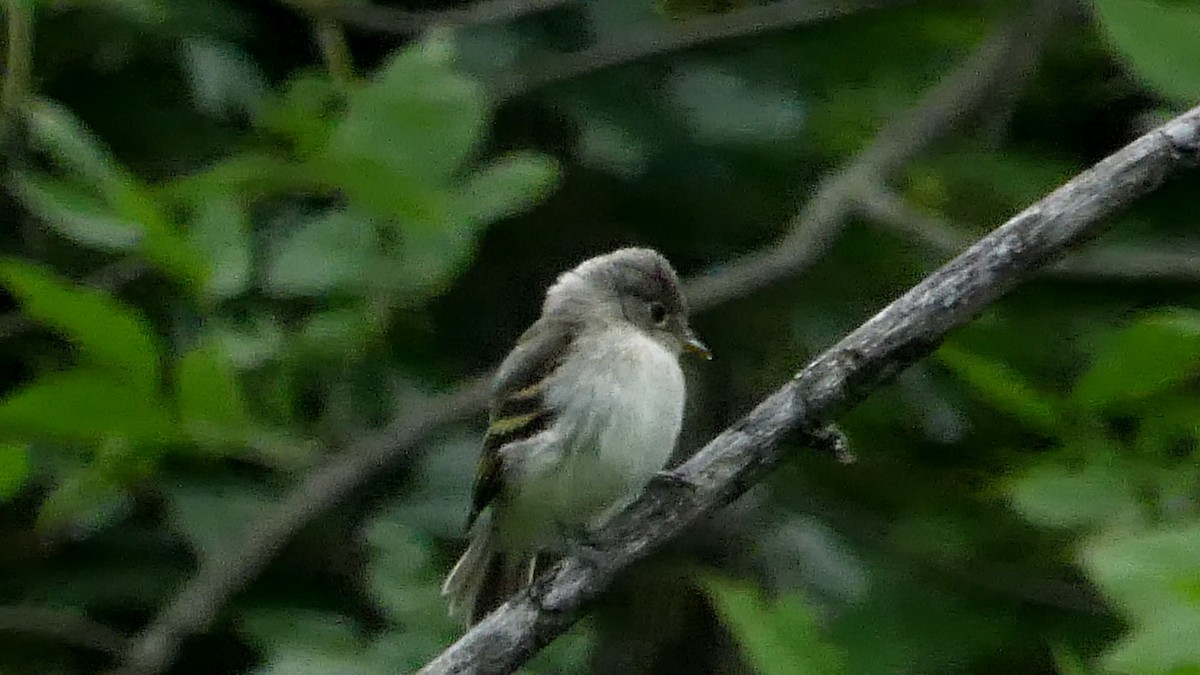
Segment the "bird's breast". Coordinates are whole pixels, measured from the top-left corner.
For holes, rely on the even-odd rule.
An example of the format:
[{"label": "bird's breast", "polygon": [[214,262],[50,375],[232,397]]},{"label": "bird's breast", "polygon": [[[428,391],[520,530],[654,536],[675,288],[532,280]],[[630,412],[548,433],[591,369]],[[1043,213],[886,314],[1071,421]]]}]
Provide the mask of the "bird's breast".
[{"label": "bird's breast", "polygon": [[652,339],[633,329],[618,329],[577,344],[578,351],[561,366],[547,387],[547,403],[559,412],[552,434],[554,445],[531,462],[516,508],[537,512],[558,527],[593,527],[614,508],[632,498],[669,459],[680,431],[685,397],[684,380],[677,356]]}]

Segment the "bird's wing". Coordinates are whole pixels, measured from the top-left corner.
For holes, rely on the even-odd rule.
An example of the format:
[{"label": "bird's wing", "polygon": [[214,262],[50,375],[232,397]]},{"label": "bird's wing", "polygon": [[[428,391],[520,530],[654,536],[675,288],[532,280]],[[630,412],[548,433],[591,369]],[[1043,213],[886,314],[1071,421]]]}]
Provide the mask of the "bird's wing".
[{"label": "bird's wing", "polygon": [[547,378],[559,367],[571,342],[573,331],[571,326],[558,323],[553,324],[538,320],[521,336],[513,350],[501,365],[493,388],[488,429],[484,438],[473,491],[468,527],[473,523],[480,513],[499,493],[503,486],[504,469],[502,448],[510,444],[528,439],[551,426],[555,411],[548,408],[543,394]]}]

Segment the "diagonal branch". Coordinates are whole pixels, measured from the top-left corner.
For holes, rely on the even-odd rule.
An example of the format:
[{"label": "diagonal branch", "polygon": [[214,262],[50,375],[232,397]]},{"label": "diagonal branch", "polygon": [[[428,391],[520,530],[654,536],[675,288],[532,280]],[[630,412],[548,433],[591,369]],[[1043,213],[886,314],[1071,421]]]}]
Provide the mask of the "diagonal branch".
[{"label": "diagonal branch", "polygon": [[817,428],[848,409],[897,372],[932,351],[949,331],[962,325],[1036,271],[1062,256],[1071,247],[1099,233],[1103,220],[1162,184],[1170,175],[1200,163],[1200,105],[1126,146],[1032,205],[917,285],[823,354],[675,471],[676,480],[653,483],[638,502],[595,535],[589,561],[568,557],[536,581],[531,591],[523,592],[494,612],[419,672],[425,675],[510,672],[578,619],[586,602],[599,596],[617,574],[706,515],[735,499],[784,459],[783,439],[789,434]]},{"label": "diagonal branch", "polygon": [[[799,273],[817,259],[854,209],[853,189],[860,181],[886,174],[907,161],[968,118],[992,99],[986,92],[1013,92],[1034,63],[1049,29],[1050,8],[1058,5],[1060,0],[1039,0],[1040,10],[1021,16],[986,41],[979,51],[894,122],[884,126],[874,140],[841,171],[822,183],[808,205],[789,222],[789,229],[780,243],[687,282],[686,291],[694,311],[705,311],[730,299],[747,295],[785,277]],[[471,417],[485,406],[487,387],[484,377],[433,403],[429,409],[402,414],[383,432],[367,438],[340,453],[334,461],[310,474],[244,541],[235,556],[203,563],[200,569],[130,645],[121,673],[144,675],[164,671],[174,659],[180,641],[188,635],[205,629],[230,598],[260,573],[280,549],[308,523],[348,497],[369,480],[403,461],[442,424]]]}]

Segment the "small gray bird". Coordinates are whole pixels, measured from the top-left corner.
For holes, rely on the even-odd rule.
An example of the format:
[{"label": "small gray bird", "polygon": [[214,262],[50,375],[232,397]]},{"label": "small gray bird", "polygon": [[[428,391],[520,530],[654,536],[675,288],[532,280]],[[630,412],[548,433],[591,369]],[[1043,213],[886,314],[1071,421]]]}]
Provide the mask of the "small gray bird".
[{"label": "small gray bird", "polygon": [[688,325],[686,304],[675,272],[663,255],[646,248],[627,248],[587,260],[559,277],[547,293],[540,318],[526,330],[498,370],[493,386],[489,426],[483,442],[468,523],[471,539],[467,549],[446,579],[441,592],[449,599],[450,615],[471,626],[531,581],[553,556],[565,553],[574,537],[598,526],[633,500],[670,457],[681,427],[686,388],[678,357],[685,351],[712,358]]}]

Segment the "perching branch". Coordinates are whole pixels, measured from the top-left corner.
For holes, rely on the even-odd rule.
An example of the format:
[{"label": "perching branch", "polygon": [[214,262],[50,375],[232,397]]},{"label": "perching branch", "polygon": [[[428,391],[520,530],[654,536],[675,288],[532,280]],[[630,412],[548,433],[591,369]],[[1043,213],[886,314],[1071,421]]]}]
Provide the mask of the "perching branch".
[{"label": "perching branch", "polygon": [[[862,176],[874,178],[894,170],[977,112],[990,98],[986,92],[1011,92],[1030,69],[1048,32],[1052,13],[1044,8],[1056,6],[1059,0],[1041,0],[1037,5],[1044,9],[1019,18],[986,41],[979,51],[894,122],[885,126],[871,143],[841,171],[821,184],[810,203],[792,220],[782,240],[760,252],[692,279],[684,285],[694,311],[704,311],[732,298],[745,296],[786,276],[795,275],[816,260],[853,210],[852,189]],[[310,521],[344,500],[373,477],[401,463],[442,424],[467,418],[484,409],[487,390],[486,377],[469,383],[425,410],[401,414],[386,430],[342,451],[333,462],[315,470],[262,522],[255,525],[238,550],[227,559],[207,561],[130,646],[121,673],[145,675],[164,671],[174,659],[179,643],[189,634],[204,630],[230,598],[262,571],[273,557]]]},{"label": "perching branch", "polygon": [[677,480],[652,483],[635,504],[594,535],[588,560],[568,557],[479,624],[419,672],[425,675],[510,672],[577,620],[585,604],[600,595],[618,573],[761,480],[785,455],[781,442],[790,434],[818,428],[863,399],[888,378],[933,350],[949,331],[961,326],[1030,275],[1065,254],[1069,248],[1099,233],[1103,220],[1159,186],[1171,175],[1200,163],[1200,106],[1143,136],[1059,188],[1004,224],[900,297],[806,367],[741,420],[733,424],[675,471]]}]

